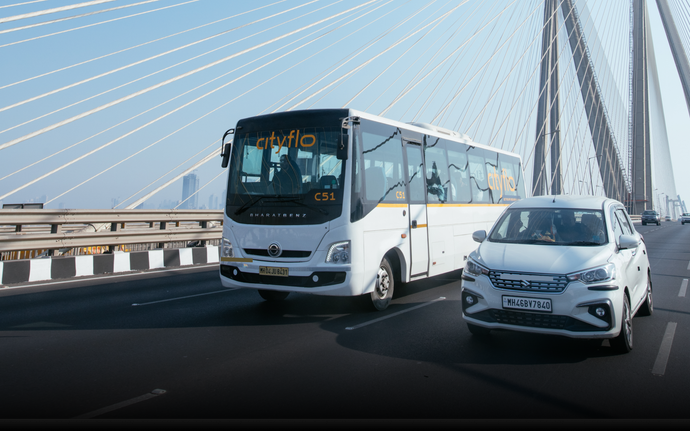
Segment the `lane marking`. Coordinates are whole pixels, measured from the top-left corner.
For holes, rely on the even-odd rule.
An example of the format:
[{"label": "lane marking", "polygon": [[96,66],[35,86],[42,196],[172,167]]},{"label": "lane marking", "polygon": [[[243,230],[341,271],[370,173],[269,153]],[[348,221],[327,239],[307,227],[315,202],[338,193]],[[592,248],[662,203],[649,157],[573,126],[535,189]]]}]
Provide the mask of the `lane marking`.
[{"label": "lane marking", "polygon": [[393,313],[383,317],[379,318],[357,325],[350,327],[346,327],[345,330],[354,330],[380,321],[385,320],[398,315],[429,305],[438,301],[441,301],[447,299],[444,297],[440,297],[436,299],[410,308]]},{"label": "lane marking", "polygon": [[665,372],[675,332],[677,326],[677,322],[668,322],[659,351],[652,370],[652,375],[663,376]]},{"label": "lane marking", "polygon": [[166,391],[162,389],[156,389],[142,396],[137,397],[106,407],[75,417],[75,419],[84,419],[93,418],[101,415],[108,412],[112,411],[140,402],[162,395],[166,393]]},{"label": "lane marking", "polygon": [[690,263],[689,261],[687,268],[687,270],[690,270]]},{"label": "lane marking", "polygon": [[219,291],[210,292],[199,294],[186,296],[166,299],[144,303],[133,303],[132,306],[142,306],[159,303],[178,300],[183,299],[195,297],[208,295],[225,292],[238,290],[234,288],[229,288]]},{"label": "lane marking", "polygon": [[683,279],[678,296],[681,297],[685,297],[688,285],[688,279]]}]

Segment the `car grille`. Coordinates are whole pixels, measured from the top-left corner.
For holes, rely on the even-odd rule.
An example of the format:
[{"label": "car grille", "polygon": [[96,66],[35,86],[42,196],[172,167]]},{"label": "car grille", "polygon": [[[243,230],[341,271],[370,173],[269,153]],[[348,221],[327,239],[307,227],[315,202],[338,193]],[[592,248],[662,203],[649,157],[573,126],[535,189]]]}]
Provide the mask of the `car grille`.
[{"label": "car grille", "polygon": [[[534,274],[511,272],[490,271],[489,276],[490,280],[494,287],[504,289],[523,291],[546,293],[560,293],[566,288],[568,281],[566,275],[540,274]],[[508,274],[517,278],[523,274],[526,278],[537,275],[553,277],[553,281],[530,281],[517,279],[515,280],[501,278],[503,274]]]},{"label": "car grille", "polygon": [[536,313],[517,312],[493,309],[489,311],[491,315],[496,322],[512,325],[556,329],[564,329],[568,323],[569,317],[565,316]]}]

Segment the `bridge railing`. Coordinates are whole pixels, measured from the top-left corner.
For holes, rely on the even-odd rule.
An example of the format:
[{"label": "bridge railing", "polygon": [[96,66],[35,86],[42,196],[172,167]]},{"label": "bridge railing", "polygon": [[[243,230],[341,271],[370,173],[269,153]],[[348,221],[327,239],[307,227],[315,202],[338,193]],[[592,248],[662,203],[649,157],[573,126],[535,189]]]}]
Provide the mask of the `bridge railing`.
[{"label": "bridge railing", "polygon": [[139,250],[144,249],[186,246],[191,242],[197,245],[205,245],[209,242],[218,243],[222,235],[223,210],[106,210],[42,209],[0,209],[0,252],[3,260],[35,257],[39,255],[91,254],[95,252],[112,251],[129,247]]}]

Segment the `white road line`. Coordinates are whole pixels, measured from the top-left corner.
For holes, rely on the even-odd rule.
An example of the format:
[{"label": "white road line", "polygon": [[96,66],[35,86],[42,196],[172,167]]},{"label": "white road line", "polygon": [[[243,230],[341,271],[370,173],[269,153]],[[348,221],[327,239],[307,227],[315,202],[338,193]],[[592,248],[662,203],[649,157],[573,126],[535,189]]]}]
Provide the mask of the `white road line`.
[{"label": "white road line", "polygon": [[354,330],[383,320],[414,310],[431,304],[435,302],[445,300],[445,297],[440,297],[436,299],[401,311],[379,318],[357,325],[350,327],[344,328],[347,330]]},{"label": "white road line", "polygon": [[210,292],[199,294],[186,296],[166,299],[162,300],[149,302],[145,303],[133,303],[132,306],[142,306],[159,303],[189,298],[213,294],[220,293],[237,290],[238,289],[232,288],[228,288],[230,289],[226,289],[219,291]]},{"label": "white road line", "polygon": [[687,270],[690,270],[690,263],[689,261],[687,268]]},{"label": "white road line", "polygon": [[659,351],[652,370],[652,374],[659,376],[664,376],[666,368],[677,324],[676,322],[668,322]]},{"label": "white road line", "polygon": [[151,392],[141,396],[137,397],[106,407],[78,416],[74,419],[84,419],[93,418],[114,410],[120,409],[127,406],[156,397],[167,392],[162,389],[156,389]]},{"label": "white road line", "polygon": [[688,279],[683,279],[678,296],[681,297],[685,297],[688,285]]}]

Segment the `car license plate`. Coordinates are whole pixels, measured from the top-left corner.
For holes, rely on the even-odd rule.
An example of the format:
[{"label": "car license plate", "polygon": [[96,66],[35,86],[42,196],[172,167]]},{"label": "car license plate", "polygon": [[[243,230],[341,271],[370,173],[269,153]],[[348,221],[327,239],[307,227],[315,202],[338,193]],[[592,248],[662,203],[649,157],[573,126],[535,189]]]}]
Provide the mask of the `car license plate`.
[{"label": "car license plate", "polygon": [[259,270],[259,274],[262,275],[288,277],[288,272],[289,274],[288,268],[284,267],[272,267],[260,266]]},{"label": "car license plate", "polygon": [[503,308],[508,308],[513,309],[535,311],[548,312],[552,312],[552,304],[550,299],[543,299],[519,297],[503,296]]}]

